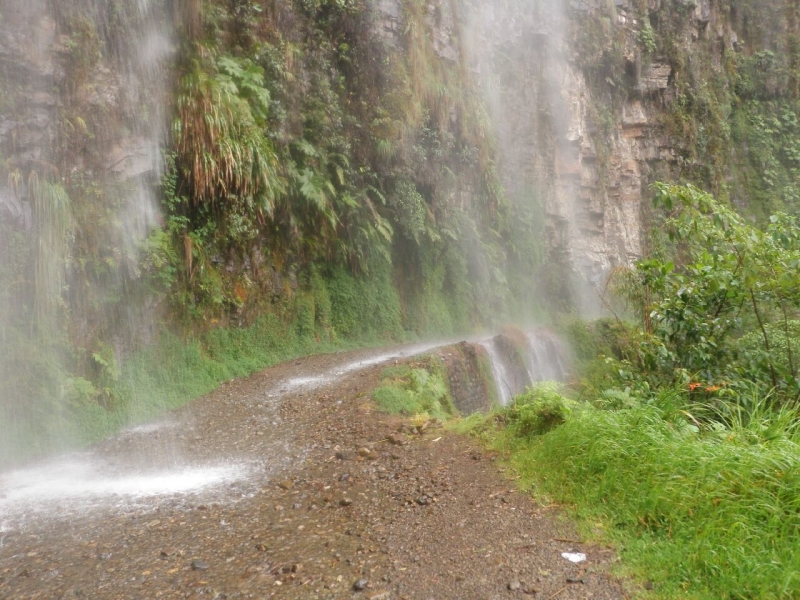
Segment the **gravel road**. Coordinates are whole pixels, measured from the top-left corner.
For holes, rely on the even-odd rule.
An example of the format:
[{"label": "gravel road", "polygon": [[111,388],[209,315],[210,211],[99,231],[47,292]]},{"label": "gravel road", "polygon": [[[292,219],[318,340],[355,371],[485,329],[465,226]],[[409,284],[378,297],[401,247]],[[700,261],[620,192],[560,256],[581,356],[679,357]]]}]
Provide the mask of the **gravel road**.
[{"label": "gravel road", "polygon": [[[616,556],[611,550],[582,543],[569,522],[554,508],[543,507],[517,491],[492,458],[468,439],[432,426],[420,434],[402,419],[378,413],[369,397],[385,365],[428,349],[430,345],[377,352],[361,352],[312,357],[271,368],[246,380],[236,381],[155,422],[132,428],[90,450],[0,475],[0,599],[234,599],[243,598],[413,600],[533,598],[547,600],[627,598],[620,583],[607,573]],[[584,553],[588,560],[574,565],[561,554]]]}]

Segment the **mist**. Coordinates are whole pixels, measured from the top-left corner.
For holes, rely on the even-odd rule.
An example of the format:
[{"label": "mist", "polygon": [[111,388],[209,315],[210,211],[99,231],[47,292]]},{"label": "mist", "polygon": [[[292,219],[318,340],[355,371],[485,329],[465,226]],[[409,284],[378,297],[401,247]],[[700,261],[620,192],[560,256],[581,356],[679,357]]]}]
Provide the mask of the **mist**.
[{"label": "mist", "polygon": [[[572,299],[570,308],[583,317],[592,318],[606,313],[601,299],[608,276],[616,264],[629,262],[632,257],[616,248],[609,248],[602,230],[606,203],[582,196],[587,179],[597,179],[594,165],[586,161],[586,147],[594,144],[589,131],[587,109],[591,101],[584,77],[571,60],[568,31],[569,19],[596,18],[563,2],[546,0],[504,1],[471,1],[466,4],[461,42],[468,62],[488,110],[496,142],[501,180],[511,203],[538,216],[546,252],[542,272],[537,274],[538,302],[542,305],[553,281],[561,281]],[[627,232],[628,237],[638,238],[638,232]]]}]

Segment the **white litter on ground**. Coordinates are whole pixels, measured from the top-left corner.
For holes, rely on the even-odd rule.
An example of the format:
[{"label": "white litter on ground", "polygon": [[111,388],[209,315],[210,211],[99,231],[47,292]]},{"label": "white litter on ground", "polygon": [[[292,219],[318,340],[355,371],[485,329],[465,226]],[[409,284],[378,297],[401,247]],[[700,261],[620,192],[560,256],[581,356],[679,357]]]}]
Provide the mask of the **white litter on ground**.
[{"label": "white litter on ground", "polygon": [[579,563],[586,562],[587,558],[586,554],[580,553],[572,553],[566,552],[561,554],[562,557],[569,561],[573,563]]}]

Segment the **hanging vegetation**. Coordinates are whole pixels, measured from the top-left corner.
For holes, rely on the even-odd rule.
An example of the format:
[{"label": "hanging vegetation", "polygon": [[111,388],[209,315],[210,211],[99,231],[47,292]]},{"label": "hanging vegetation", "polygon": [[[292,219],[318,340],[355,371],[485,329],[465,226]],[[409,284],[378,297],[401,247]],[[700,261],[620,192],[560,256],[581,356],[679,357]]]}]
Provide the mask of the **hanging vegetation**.
[{"label": "hanging vegetation", "polygon": [[282,187],[277,175],[277,158],[273,146],[260,128],[269,110],[269,95],[263,84],[263,71],[249,61],[223,57],[216,62],[222,69],[209,69],[197,59],[191,69],[181,80],[177,106],[177,114],[172,130],[178,155],[177,165],[187,185],[190,201],[195,207],[203,205],[219,210],[222,203],[235,201],[241,198],[254,198],[259,215],[270,215],[274,209],[275,199]]}]

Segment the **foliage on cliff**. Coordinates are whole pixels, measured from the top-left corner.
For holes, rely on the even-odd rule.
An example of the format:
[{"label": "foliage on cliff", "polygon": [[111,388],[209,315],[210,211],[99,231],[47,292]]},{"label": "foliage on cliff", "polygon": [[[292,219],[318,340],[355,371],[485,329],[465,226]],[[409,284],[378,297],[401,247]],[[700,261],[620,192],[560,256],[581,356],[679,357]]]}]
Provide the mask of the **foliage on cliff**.
[{"label": "foliage on cliff", "polygon": [[[264,361],[340,346],[465,331],[503,318],[515,309],[509,288],[523,289],[526,271],[538,258],[498,184],[486,115],[461,56],[456,19],[448,53],[439,52],[433,41],[441,7],[417,0],[400,0],[390,16],[368,1],[302,0],[254,3],[237,0],[180,1],[142,6],[115,0],[66,1],[44,8],[55,28],[53,85],[47,91],[48,136],[34,149],[47,160],[32,160],[11,140],[0,149],[7,157],[0,168],[23,204],[29,200],[29,177],[47,197],[28,221],[0,222],[0,245],[9,259],[0,266],[3,333],[1,370],[7,420],[22,424],[20,439],[38,429],[43,439],[76,414],[94,414],[84,429],[108,431],[107,424],[137,411],[126,368],[172,344],[160,331],[170,330],[207,357],[211,354],[216,329],[249,331],[266,319],[285,334],[284,343],[270,335]],[[150,139],[162,113],[169,120],[164,175],[157,182],[149,165],[133,174],[124,171],[137,139]],[[30,117],[24,100],[33,79],[1,62],[1,107],[21,123]],[[164,203],[160,216],[141,198],[154,188]],[[169,23],[181,39],[178,55],[157,43],[169,39]],[[42,247],[24,231],[30,224],[49,241]],[[165,387],[169,406],[180,395]],[[148,53],[134,43],[146,38]],[[154,22],[165,31],[146,32]],[[24,9],[14,19],[32,19]],[[151,52],[163,57],[150,65]],[[136,83],[151,80],[151,90]]]},{"label": "foliage on cliff", "polygon": [[[336,287],[333,274],[354,280],[384,271],[392,274],[388,284],[400,294],[403,327],[420,333],[464,330],[506,308],[506,243],[502,242],[507,210],[495,173],[485,114],[462,62],[438,56],[432,45],[432,24],[427,3],[400,1],[399,34],[380,34],[378,23],[382,15],[368,2],[301,2],[266,5],[210,3],[204,7],[202,34],[186,43],[173,132],[176,145],[167,195],[174,255],[189,274],[178,282],[180,303],[194,305],[205,319],[263,311],[265,279],[282,280],[286,290],[267,289],[267,295],[297,295],[308,272],[319,272],[321,285]],[[220,279],[221,294],[211,299],[202,289],[205,279]]]}]

